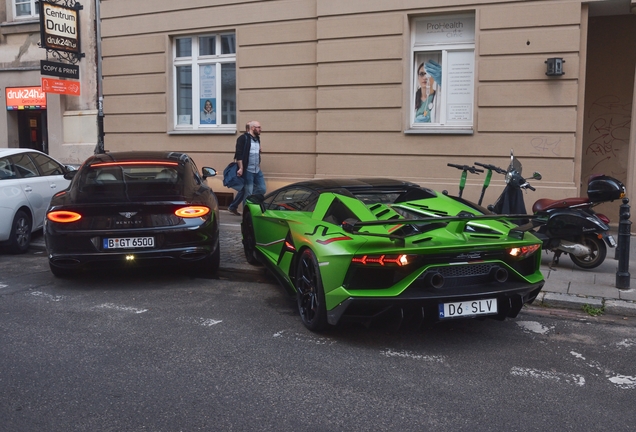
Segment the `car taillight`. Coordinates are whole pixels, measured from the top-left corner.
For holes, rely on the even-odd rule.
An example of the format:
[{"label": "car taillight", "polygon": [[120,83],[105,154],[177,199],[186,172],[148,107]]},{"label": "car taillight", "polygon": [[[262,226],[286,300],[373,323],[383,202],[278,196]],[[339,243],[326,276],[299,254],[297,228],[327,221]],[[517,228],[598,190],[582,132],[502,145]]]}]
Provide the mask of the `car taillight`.
[{"label": "car taillight", "polygon": [[352,259],[352,263],[364,265],[395,266],[405,266],[409,264],[414,261],[416,255],[399,254],[401,255],[370,255],[356,256]]},{"label": "car taillight", "polygon": [[536,244],[534,245],[524,246],[511,248],[506,250],[509,255],[516,259],[524,259],[535,253],[536,251],[540,249],[540,244]]},{"label": "car taillight", "polygon": [[176,216],[184,218],[191,218],[202,217],[210,213],[210,209],[205,206],[189,206],[183,207],[178,209],[174,212]]},{"label": "car taillight", "polygon": [[597,213],[596,215],[600,220],[606,224],[610,224],[610,219],[606,216],[603,214]]},{"label": "car taillight", "polygon": [[52,211],[47,214],[47,218],[51,221],[59,223],[69,223],[77,221],[82,218],[81,214],[75,212],[69,211]]}]

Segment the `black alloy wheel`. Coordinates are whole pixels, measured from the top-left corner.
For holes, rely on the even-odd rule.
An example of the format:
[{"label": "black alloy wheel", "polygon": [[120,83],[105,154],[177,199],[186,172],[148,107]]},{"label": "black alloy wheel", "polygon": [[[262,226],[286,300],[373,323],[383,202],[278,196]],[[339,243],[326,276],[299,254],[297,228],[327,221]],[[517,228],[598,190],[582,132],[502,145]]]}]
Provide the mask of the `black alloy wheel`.
[{"label": "black alloy wheel", "polygon": [[606,257],[607,249],[604,240],[600,239],[595,234],[588,234],[583,237],[582,244],[590,248],[590,255],[583,257],[579,257],[569,254],[572,261],[578,266],[582,268],[589,269],[595,268],[602,264]]},{"label": "black alloy wheel", "polygon": [[327,314],[325,300],[325,296],[317,259],[314,253],[308,249],[304,249],[298,260],[296,276],[297,302],[302,322],[309,330],[316,331],[321,331],[326,330],[329,326],[327,319]]},{"label": "black alloy wheel", "polygon": [[30,216],[22,210],[19,210],[16,214],[12,223],[8,246],[10,252],[18,254],[25,253],[28,249],[31,240],[32,222]]},{"label": "black alloy wheel", "polygon": [[242,241],[244,250],[245,257],[248,263],[255,266],[260,264],[256,257],[256,243],[253,223],[250,211],[246,207],[243,212],[243,218],[241,226],[242,233],[243,239]]}]

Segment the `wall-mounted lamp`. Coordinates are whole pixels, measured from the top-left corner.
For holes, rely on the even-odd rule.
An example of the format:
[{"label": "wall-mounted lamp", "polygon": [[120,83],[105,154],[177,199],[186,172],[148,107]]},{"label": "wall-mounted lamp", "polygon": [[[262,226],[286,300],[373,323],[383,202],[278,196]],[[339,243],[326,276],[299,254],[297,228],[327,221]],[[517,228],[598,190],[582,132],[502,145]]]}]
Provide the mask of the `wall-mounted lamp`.
[{"label": "wall-mounted lamp", "polygon": [[559,76],[564,75],[563,66],[564,61],[563,58],[548,58],[545,62],[547,65],[547,69],[546,76]]}]

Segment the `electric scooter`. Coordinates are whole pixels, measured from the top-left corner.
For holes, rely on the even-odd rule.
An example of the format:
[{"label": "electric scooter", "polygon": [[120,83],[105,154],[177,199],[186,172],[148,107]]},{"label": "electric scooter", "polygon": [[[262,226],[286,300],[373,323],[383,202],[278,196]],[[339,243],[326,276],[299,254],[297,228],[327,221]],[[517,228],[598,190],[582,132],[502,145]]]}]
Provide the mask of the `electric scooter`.
[{"label": "electric scooter", "polygon": [[461,179],[460,177],[459,193],[458,197],[461,198],[465,187],[467,176],[467,172],[472,172],[470,173],[476,174],[483,173],[484,170],[473,167],[475,166],[461,165],[448,163],[447,166],[456,168],[462,170]]},{"label": "electric scooter", "polygon": [[[589,269],[597,267],[605,260],[608,246],[612,248],[616,247],[616,242],[609,232],[609,218],[604,215],[595,213],[592,208],[601,203],[620,199],[625,196],[625,186],[618,180],[609,176],[602,175],[589,177],[587,197],[575,197],[556,200],[540,199],[535,202],[532,208],[533,233],[543,242],[543,249],[555,253],[551,266],[558,264],[560,256],[564,253],[568,254],[573,262],[579,267]],[[511,149],[511,162],[505,173],[506,186],[494,205],[489,205],[487,209],[496,214],[526,214],[522,190],[537,190],[522,176],[522,164],[514,156]],[[504,171],[500,168],[475,162],[475,164],[498,172]],[[540,173],[534,173],[532,179],[541,180]]]}]

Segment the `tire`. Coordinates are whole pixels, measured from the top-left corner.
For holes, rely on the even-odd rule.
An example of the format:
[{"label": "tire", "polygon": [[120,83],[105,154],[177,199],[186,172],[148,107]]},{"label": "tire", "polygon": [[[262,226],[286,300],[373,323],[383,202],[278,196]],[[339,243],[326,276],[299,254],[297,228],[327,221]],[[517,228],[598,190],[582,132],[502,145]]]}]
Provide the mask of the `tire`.
[{"label": "tire", "polygon": [[220,244],[217,231],[216,251],[209,255],[197,264],[197,268],[198,272],[206,276],[215,276],[217,273],[220,266]]},{"label": "tire", "polygon": [[76,270],[69,269],[58,267],[50,263],[49,264],[49,265],[51,272],[55,277],[62,278],[67,278],[72,276],[76,274]]},{"label": "tire", "polygon": [[571,260],[578,266],[582,268],[589,269],[595,268],[602,264],[606,257],[607,249],[605,242],[594,235],[584,235],[582,244],[590,248],[591,252],[591,255],[586,257],[578,257],[571,254],[570,255]]},{"label": "tire", "polygon": [[249,264],[256,266],[260,264],[256,256],[256,243],[253,223],[250,211],[244,207],[243,218],[241,226],[242,233],[243,239],[242,241],[246,260]]},{"label": "tire", "polygon": [[298,260],[296,276],[297,303],[302,322],[309,330],[317,332],[324,331],[330,327],[328,323],[324,290],[322,283],[318,262],[314,253],[308,249],[304,249]]},{"label": "tire", "polygon": [[12,253],[20,254],[21,253],[25,253],[28,249],[31,240],[32,222],[30,217],[26,212],[19,210],[14,217],[8,242],[8,250]]}]

